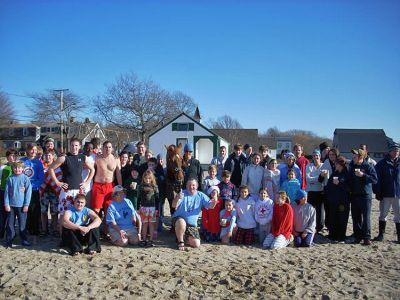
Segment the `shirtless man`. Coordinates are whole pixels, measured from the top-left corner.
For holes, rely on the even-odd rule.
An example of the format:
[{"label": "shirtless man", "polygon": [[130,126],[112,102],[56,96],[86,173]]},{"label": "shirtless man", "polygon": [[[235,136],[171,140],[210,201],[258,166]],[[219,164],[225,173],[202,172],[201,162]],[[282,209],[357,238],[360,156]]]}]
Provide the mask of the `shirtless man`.
[{"label": "shirtless man", "polygon": [[121,173],[120,160],[112,155],[113,147],[111,141],[105,141],[103,144],[102,154],[98,154],[95,160],[96,172],[92,189],[92,208],[98,215],[102,207],[106,215],[107,209],[111,202],[112,197],[114,174],[115,171],[118,185],[122,185]]},{"label": "shirtless man", "polygon": [[[61,188],[61,193],[60,191],[58,209],[61,216],[62,216],[67,209],[73,206],[73,201],[76,195],[83,192],[90,183],[94,175],[94,166],[86,160],[86,156],[78,153],[81,147],[81,141],[75,137],[70,140],[70,152],[66,155],[59,156],[56,161],[51,164],[48,168],[48,172],[57,186]],[[82,171],[84,166],[89,170],[89,174],[86,180],[82,181]],[[58,180],[55,173],[55,169],[60,168],[62,171],[63,176],[61,181]],[[62,222],[63,218],[61,217],[60,220]],[[62,227],[61,223],[60,226],[60,230]]]}]

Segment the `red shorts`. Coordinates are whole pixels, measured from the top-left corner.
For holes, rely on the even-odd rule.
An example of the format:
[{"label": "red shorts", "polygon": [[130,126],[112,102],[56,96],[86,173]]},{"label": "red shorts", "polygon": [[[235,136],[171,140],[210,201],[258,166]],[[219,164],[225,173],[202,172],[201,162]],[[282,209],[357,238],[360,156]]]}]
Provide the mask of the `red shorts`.
[{"label": "red shorts", "polygon": [[104,212],[106,213],[108,208],[111,203],[112,199],[113,183],[102,183],[94,182],[92,188],[91,205],[93,209],[99,209],[103,208]]}]

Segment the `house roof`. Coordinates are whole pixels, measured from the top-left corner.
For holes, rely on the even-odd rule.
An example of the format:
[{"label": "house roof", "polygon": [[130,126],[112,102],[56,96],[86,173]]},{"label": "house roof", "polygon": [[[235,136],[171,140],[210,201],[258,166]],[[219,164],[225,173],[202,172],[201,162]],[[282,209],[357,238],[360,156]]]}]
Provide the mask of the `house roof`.
[{"label": "house roof", "polygon": [[155,134],[159,131],[167,126],[172,123],[179,118],[179,117],[184,116],[188,118],[195,123],[210,133],[215,136],[224,138],[225,139],[223,136],[221,136],[215,132],[206,127],[202,124],[193,118],[186,114],[187,113],[182,112],[173,118],[165,124],[154,131],[150,134],[149,133],[149,138]]},{"label": "house roof", "polygon": [[30,124],[31,123],[27,124],[8,124],[0,125],[0,128],[23,128],[34,127],[39,128],[40,126],[34,124]]},{"label": "house roof", "polygon": [[385,133],[383,129],[335,129],[334,134],[334,147],[338,147],[341,152],[350,152],[354,148],[358,148],[362,144],[367,144],[369,152],[384,152],[384,153],[388,151],[388,138]]}]

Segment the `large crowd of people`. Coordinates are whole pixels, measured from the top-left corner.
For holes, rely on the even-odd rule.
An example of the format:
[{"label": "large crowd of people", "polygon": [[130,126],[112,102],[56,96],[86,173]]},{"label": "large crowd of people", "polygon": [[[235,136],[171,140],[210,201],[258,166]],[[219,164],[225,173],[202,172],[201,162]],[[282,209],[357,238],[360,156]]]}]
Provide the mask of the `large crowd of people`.
[{"label": "large crowd of people", "polygon": [[[169,200],[171,216],[171,233],[175,234],[178,250],[184,250],[188,247],[198,248],[201,242],[246,245],[258,244],[265,248],[274,249],[284,248],[293,242],[295,247],[312,247],[316,235],[324,235],[333,243],[351,242],[368,246],[372,241],[383,241],[389,210],[393,209],[398,243],[400,243],[400,180],[399,145],[395,143],[390,145],[386,156],[377,163],[369,157],[366,145],[351,150],[352,159],[348,160],[325,142],[312,152],[310,161],[304,156],[303,147],[299,144],[281,153],[280,163],[269,155],[268,146],[262,145],[256,153],[251,145],[235,144],[231,155],[224,146],[220,147],[218,156],[212,159],[208,168],[208,175],[203,179],[204,172],[200,163],[193,155],[193,145],[186,144],[182,155],[183,189],[174,193],[175,197]],[[8,149],[6,153],[7,163],[0,168],[0,237],[7,249],[14,246],[17,227],[21,245],[28,247],[39,242],[48,234],[60,238],[61,246],[69,249],[72,256],[86,253],[91,255],[101,252],[101,236],[117,246],[136,245],[143,247],[154,247],[159,234],[165,227],[164,205],[166,200],[167,171],[161,154],[154,156],[143,142],[136,143],[136,153],[122,151],[116,156],[111,142],[93,139],[82,147],[80,139],[71,138],[69,146],[70,151],[65,154],[56,152],[53,139],[47,139],[43,147],[33,144],[26,145],[26,157],[18,158],[16,149]],[[371,226],[371,207],[374,194],[379,203],[379,233],[372,239]],[[347,228],[350,212],[353,226],[352,237],[348,236]]]}]

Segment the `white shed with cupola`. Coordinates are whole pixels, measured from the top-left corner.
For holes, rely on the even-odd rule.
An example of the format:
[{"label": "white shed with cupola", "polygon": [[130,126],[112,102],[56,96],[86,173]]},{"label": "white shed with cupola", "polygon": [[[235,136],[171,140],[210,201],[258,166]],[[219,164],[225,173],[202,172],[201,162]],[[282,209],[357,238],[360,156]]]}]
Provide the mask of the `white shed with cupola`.
[{"label": "white shed with cupola", "polygon": [[229,143],[224,139],[216,134],[210,129],[205,126],[201,123],[200,115],[197,108],[194,119],[185,113],[181,113],[167,123],[149,135],[149,148],[155,156],[160,153],[165,159],[166,151],[165,145],[166,146],[173,144],[177,145],[182,144],[182,146],[188,143],[193,144],[194,150],[194,157],[199,160],[202,165],[207,165],[211,163],[212,158],[218,155],[219,147],[224,146],[228,149]]}]

